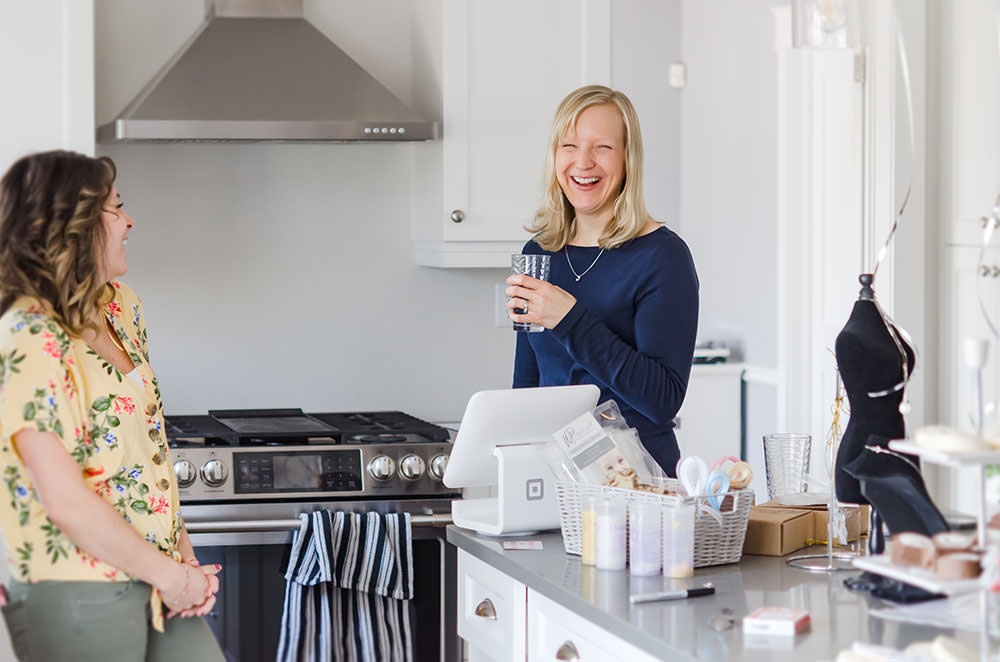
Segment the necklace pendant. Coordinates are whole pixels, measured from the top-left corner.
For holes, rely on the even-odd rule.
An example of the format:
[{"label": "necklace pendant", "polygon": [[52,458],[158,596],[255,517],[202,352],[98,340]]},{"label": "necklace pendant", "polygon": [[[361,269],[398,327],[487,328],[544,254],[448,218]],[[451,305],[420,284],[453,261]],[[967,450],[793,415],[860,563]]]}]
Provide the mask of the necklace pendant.
[{"label": "necklace pendant", "polygon": [[580,276],[576,276],[575,280],[577,281],[575,282],[579,282],[582,276],[582,275]]}]

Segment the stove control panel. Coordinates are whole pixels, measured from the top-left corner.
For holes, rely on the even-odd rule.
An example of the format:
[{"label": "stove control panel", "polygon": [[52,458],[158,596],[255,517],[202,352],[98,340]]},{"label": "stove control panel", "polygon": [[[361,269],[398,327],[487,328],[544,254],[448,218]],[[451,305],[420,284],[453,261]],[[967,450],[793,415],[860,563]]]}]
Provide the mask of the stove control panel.
[{"label": "stove control panel", "polygon": [[211,501],[235,501],[294,498],[381,496],[406,497],[439,495],[453,493],[441,481],[450,448],[449,444],[303,445],[224,446],[197,443],[193,438],[171,448],[173,467],[182,502]]}]

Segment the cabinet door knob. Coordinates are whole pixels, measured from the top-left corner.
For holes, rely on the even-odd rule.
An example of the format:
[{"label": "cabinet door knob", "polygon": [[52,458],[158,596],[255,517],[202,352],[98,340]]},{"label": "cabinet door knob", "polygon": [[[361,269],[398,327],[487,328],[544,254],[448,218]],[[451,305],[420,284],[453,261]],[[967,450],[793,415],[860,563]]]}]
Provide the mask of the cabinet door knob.
[{"label": "cabinet door knob", "polygon": [[486,618],[492,620],[497,620],[497,615],[492,601],[488,598],[486,598],[477,605],[474,612],[476,616]]},{"label": "cabinet door knob", "polygon": [[572,641],[567,641],[559,647],[556,653],[555,659],[561,662],[579,662],[580,658],[579,653]]},{"label": "cabinet door knob", "polygon": [[460,223],[465,220],[465,215],[463,211],[458,209],[452,211],[450,215],[450,219],[455,223]]}]

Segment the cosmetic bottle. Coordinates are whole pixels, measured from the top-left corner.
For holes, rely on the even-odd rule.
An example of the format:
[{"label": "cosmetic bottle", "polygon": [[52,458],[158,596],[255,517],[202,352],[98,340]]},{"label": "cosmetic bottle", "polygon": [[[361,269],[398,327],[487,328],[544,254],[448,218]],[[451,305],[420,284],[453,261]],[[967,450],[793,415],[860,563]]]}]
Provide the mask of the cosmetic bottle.
[{"label": "cosmetic bottle", "polygon": [[629,527],[629,567],[631,575],[646,576],[659,574],[661,569],[661,506],[656,503],[633,501],[628,506]]},{"label": "cosmetic bottle", "polygon": [[664,576],[672,578],[683,578],[692,577],[694,573],[694,528],[695,510],[694,505],[681,504],[664,507],[662,511],[662,554],[663,572]]},{"label": "cosmetic bottle", "polygon": [[605,497],[596,504],[596,567],[601,570],[623,570],[626,566],[626,507],[624,503],[609,497]]}]

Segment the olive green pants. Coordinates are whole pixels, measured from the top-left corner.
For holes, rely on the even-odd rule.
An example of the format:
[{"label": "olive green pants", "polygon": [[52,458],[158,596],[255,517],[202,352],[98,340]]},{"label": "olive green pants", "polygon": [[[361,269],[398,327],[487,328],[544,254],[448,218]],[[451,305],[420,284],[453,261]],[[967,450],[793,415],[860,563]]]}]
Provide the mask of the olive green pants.
[{"label": "olive green pants", "polygon": [[15,652],[21,662],[224,662],[224,657],[204,618],[174,618],[164,621],[165,633],[158,633],[151,625],[149,603],[151,589],[148,584],[133,582],[41,582],[30,585],[11,580],[9,590],[10,603],[2,608]]}]

